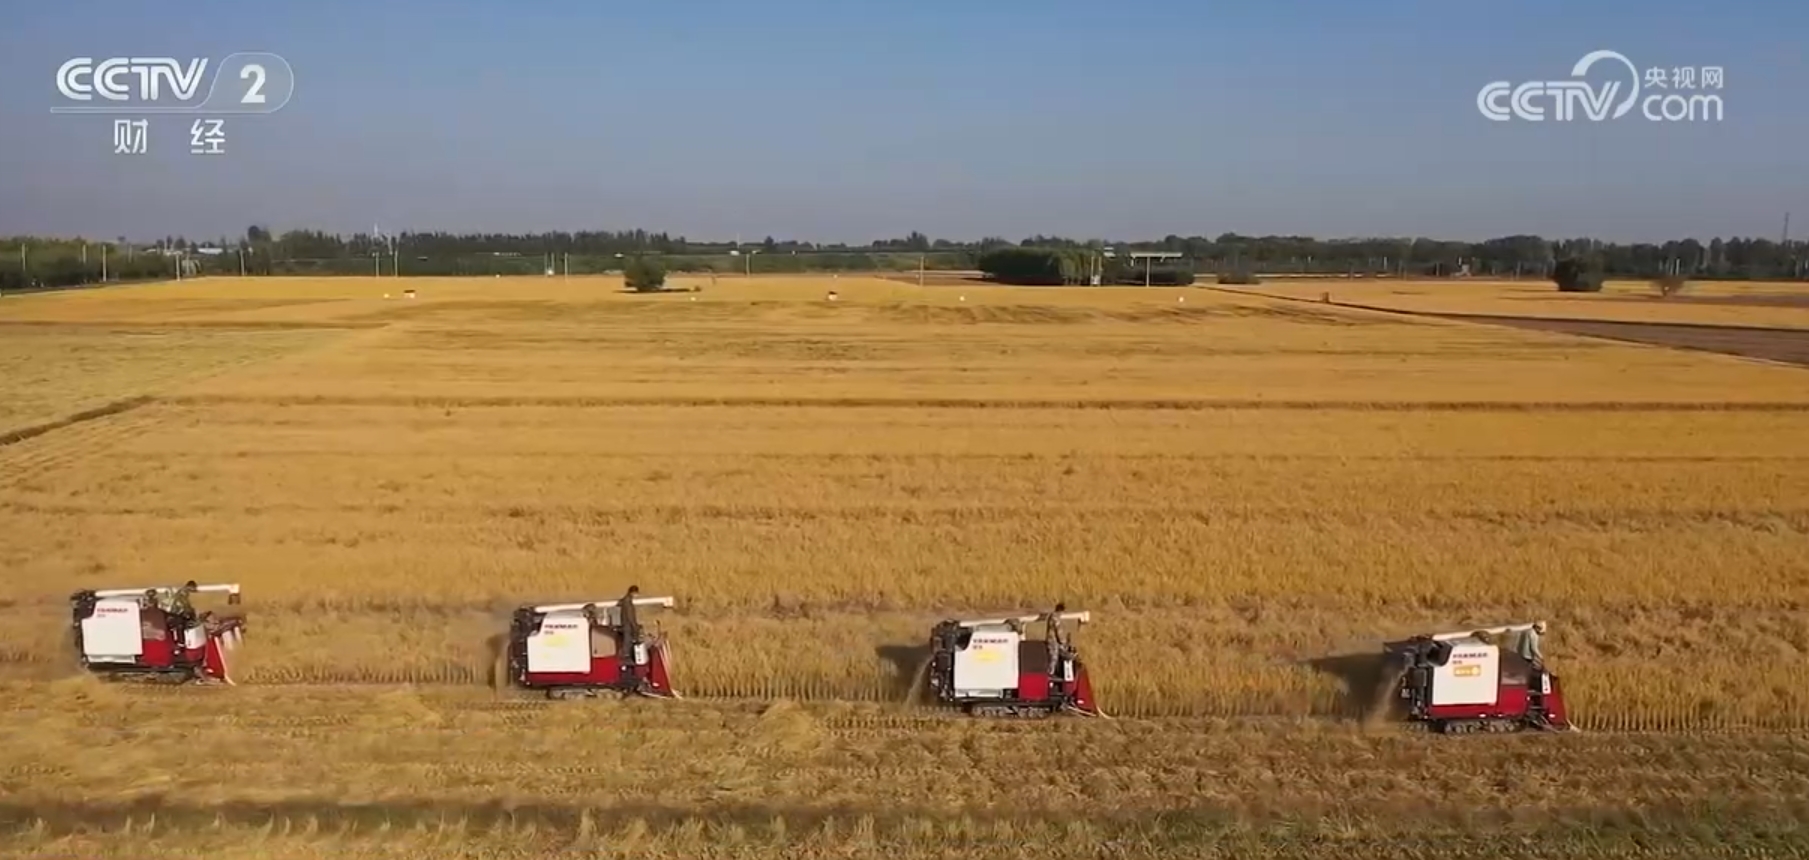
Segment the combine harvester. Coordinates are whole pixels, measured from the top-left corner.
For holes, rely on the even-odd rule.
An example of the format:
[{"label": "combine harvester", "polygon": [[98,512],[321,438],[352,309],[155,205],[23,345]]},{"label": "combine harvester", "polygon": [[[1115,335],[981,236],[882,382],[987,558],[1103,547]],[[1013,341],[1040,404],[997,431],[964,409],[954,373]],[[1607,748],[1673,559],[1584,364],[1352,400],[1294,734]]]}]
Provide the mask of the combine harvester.
[{"label": "combine harvester", "polygon": [[1399,679],[1396,696],[1406,702],[1409,724],[1442,733],[1511,732],[1526,730],[1572,731],[1558,677],[1535,667],[1513,650],[1505,651],[1494,642],[1505,635],[1524,636],[1534,625],[1518,624],[1477,630],[1420,636],[1384,645],[1384,651]]},{"label": "combine harvester", "polygon": [[[1049,653],[1053,643],[1025,638],[1023,626],[1050,618],[1046,614],[1002,618],[942,621],[931,633],[931,655],[927,670],[929,687],[937,704],[977,716],[1041,718],[1060,713],[1091,717],[1106,716],[1097,706],[1085,666],[1072,649],[1060,657],[1051,673]],[[1060,612],[1059,619],[1081,625],[1090,622],[1090,612]]]},{"label": "combine harvester", "polygon": [[[624,631],[619,605],[611,601],[520,606],[513,614],[507,652],[509,678],[521,688],[544,691],[548,698],[561,699],[635,695],[669,699],[679,698],[670,681],[671,648],[661,632],[645,638],[637,631]],[[674,597],[636,597],[632,601],[637,610],[651,607],[674,608]]]},{"label": "combine harvester", "polygon": [[165,611],[161,597],[185,590],[191,593],[226,593],[229,605],[240,604],[240,586],[236,584],[192,585],[182,588],[84,590],[71,595],[75,643],[83,668],[110,680],[140,680],[182,684],[191,682],[233,684],[227,655],[241,642],[243,617],[220,618],[210,611],[199,614]]}]

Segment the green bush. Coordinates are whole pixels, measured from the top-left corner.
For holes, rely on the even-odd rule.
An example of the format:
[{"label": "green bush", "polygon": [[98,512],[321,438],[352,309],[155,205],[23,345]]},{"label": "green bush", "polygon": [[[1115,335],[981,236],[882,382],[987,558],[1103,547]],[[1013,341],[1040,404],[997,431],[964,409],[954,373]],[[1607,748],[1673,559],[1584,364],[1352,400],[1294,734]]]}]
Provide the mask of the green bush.
[{"label": "green bush", "polygon": [[1603,287],[1603,277],[1600,271],[1593,268],[1580,259],[1566,258],[1557,262],[1552,273],[1552,278],[1560,292],[1581,293],[1589,293],[1600,292]]},{"label": "green bush", "polygon": [[987,278],[1003,283],[1017,285],[1061,285],[1075,282],[1077,266],[1069,259],[1070,255],[1058,250],[1042,248],[1007,247],[994,250],[981,255],[976,261],[977,267]]},{"label": "green bush", "polygon": [[1193,284],[1196,280],[1191,261],[1183,260],[1167,261],[1147,268],[1136,260],[1118,259],[1107,264],[1102,282],[1109,284],[1142,286],[1146,284],[1153,286],[1185,286]]},{"label": "green bush", "polygon": [[655,292],[664,289],[666,273],[663,267],[657,261],[642,257],[635,257],[627,263],[624,269],[625,280],[628,288],[636,292]]},{"label": "green bush", "polygon": [[1652,281],[1652,285],[1661,298],[1667,298],[1683,291],[1687,285],[1687,280],[1679,276],[1662,276]]}]

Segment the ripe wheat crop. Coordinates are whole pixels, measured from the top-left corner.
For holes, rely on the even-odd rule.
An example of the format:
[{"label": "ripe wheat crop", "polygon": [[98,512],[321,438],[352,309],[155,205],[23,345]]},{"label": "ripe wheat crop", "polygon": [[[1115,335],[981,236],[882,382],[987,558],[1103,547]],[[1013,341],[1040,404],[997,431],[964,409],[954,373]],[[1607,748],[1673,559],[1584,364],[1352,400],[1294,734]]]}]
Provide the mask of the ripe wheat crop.
[{"label": "ripe wheat crop", "polygon": [[[1192,289],[1031,290],[805,278],[733,280],[678,295],[626,296],[611,279],[414,280],[411,300],[389,279],[203,281],[8,299],[0,306],[1,432],[0,481],[0,719],[14,743],[0,745],[0,833],[8,857],[494,858],[557,853],[646,857],[1096,856],[1103,845],[1136,856],[1660,857],[1763,856],[1800,842],[1803,742],[1809,707],[1800,669],[1808,644],[1809,390],[1801,370],[1724,358]],[[1586,734],[1442,741],[1352,719],[1372,695],[1378,643],[1392,636],[1539,618],[1554,624],[1546,646]],[[1060,599],[1096,612],[1077,638],[1112,720],[985,723],[904,704],[929,626],[944,616],[1040,609]],[[681,702],[551,703],[486,689],[510,608],[523,601],[614,597],[631,581],[681,603],[648,619],[672,634]],[[138,689],[80,677],[67,650],[67,592],[190,579],[242,582],[251,623],[233,689]],[[1468,285],[1439,301],[1526,305],[1512,285]]]},{"label": "ripe wheat crop", "polygon": [[[1342,716],[1367,695],[1361,662],[1386,637],[1543,617],[1555,625],[1548,647],[1584,725],[1623,729],[1795,728],[1809,721],[1809,693],[1792,680],[1809,635],[1801,604],[1809,584],[1809,466],[1794,450],[1809,433],[1809,393],[1802,371],[1711,356],[1188,289],[1054,290],[912,286],[874,279],[733,280],[699,293],[627,297],[608,279],[420,280],[413,300],[379,279],[207,281],[7,301],[14,329],[39,333],[7,344],[9,366],[54,364],[64,338],[101,338],[90,372],[41,372],[8,406],[41,421],[98,399],[141,397],[143,402],[0,447],[0,545],[15,602],[0,609],[0,676],[39,677],[66,665],[62,599],[72,588],[200,579],[243,582],[254,626],[239,671],[248,684],[486,684],[509,608],[522,601],[615,597],[629,582],[680,598],[680,610],[652,617],[674,635],[680,689],[698,696],[897,702],[909,688],[917,648],[939,617],[1038,609],[1062,600],[1098,614],[1079,639],[1108,711],[1135,716]],[[169,334],[142,340],[104,332],[126,324]]]}]

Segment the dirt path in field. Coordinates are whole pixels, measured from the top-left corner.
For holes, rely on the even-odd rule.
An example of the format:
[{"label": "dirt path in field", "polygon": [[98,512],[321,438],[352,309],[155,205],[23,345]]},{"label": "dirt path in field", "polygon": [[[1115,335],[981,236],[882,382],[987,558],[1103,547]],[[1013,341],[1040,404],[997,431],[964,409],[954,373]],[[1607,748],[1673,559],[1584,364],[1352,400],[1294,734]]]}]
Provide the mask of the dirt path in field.
[{"label": "dirt path in field", "polygon": [[[1437,313],[1349,302],[1330,302],[1295,296],[1278,295],[1254,290],[1207,286],[1213,290],[1246,297],[1251,296],[1394,315],[1496,325],[1600,339],[1753,358],[1809,368],[1809,330],[1771,327],[1688,323],[1607,321],[1594,319],[1481,314]],[[1793,296],[1767,297],[1693,297],[1694,303],[1803,307],[1809,299]]]},{"label": "dirt path in field", "polygon": [[1641,323],[1464,314],[1423,314],[1447,319],[1492,323],[1518,328],[1755,358],[1809,367],[1809,330],[1672,323]]}]

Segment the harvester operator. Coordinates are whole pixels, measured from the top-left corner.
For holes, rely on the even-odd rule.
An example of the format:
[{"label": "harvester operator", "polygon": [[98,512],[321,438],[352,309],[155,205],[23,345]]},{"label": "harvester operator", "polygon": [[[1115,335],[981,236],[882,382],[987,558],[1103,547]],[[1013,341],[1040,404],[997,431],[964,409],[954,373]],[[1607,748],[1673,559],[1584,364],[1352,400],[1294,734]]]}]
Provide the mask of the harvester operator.
[{"label": "harvester operator", "polygon": [[182,587],[166,592],[165,602],[162,607],[167,614],[184,622],[184,627],[194,624],[196,619],[190,596],[198,590],[198,584],[193,580],[189,580]]},{"label": "harvester operator", "polygon": [[1064,602],[1058,602],[1051,613],[1046,616],[1045,639],[1049,662],[1048,671],[1051,681],[1058,680],[1062,659],[1071,653],[1070,637],[1063,625],[1061,616],[1066,610]]},{"label": "harvester operator", "polygon": [[1546,621],[1535,621],[1521,636],[1517,648],[1518,655],[1526,661],[1529,667],[1528,681],[1529,689],[1529,715],[1542,725],[1548,724],[1549,720],[1544,707],[1543,692],[1545,686],[1546,672],[1541,641],[1547,627]]},{"label": "harvester operator", "polygon": [[620,638],[618,644],[618,656],[623,667],[634,665],[634,648],[640,641],[640,630],[635,603],[639,593],[638,585],[630,585],[626,593],[617,603],[617,616],[620,627]]},{"label": "harvester operator", "polygon": [[1518,645],[1518,653],[1529,665],[1536,672],[1544,672],[1543,655],[1541,643],[1542,636],[1547,628],[1546,622],[1542,620],[1534,623],[1530,628],[1523,632]]}]

